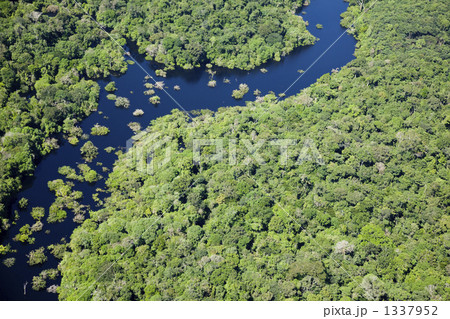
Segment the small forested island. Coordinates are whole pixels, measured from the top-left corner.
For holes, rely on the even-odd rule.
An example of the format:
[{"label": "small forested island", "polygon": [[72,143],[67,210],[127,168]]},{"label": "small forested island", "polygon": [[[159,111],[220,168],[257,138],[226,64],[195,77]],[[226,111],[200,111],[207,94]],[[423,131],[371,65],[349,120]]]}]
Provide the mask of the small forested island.
[{"label": "small forested island", "polygon": [[[449,110],[450,4],[445,0],[350,0],[340,22],[357,41],[355,59],[343,67],[337,65],[304,90],[265,93],[251,83],[230,75],[217,81],[221,69],[253,70],[261,77],[271,76],[270,61],[279,61],[298,47],[316,44],[317,36],[333,28],[326,20],[314,21],[307,31],[306,11],[310,0],[213,0],[49,1],[0,1],[0,236],[9,236],[19,249],[28,249],[24,259],[5,241],[0,242],[0,271],[17,267],[17,261],[40,270],[29,280],[32,292],[45,291],[62,300],[287,300],[304,301],[327,300],[450,300],[449,213],[450,114]],[[187,112],[175,109],[169,114],[143,124],[145,117],[163,106],[169,91],[179,97],[190,93],[190,82],[171,82],[171,73],[196,68],[211,75],[201,87],[208,92],[217,92],[222,85],[241,106]],[[55,201],[45,207],[17,194],[25,188],[41,160],[67,142],[79,159],[75,166],[54,167],[58,177],[45,178],[45,185]],[[124,74],[135,62],[127,48],[156,64],[155,76],[165,77],[164,82],[151,82],[148,74],[140,84],[145,103],[136,105],[114,76]],[[125,152],[123,146],[103,142],[116,134],[114,122],[93,121],[82,129],[82,120],[96,112],[101,94],[112,110],[127,120],[125,142],[133,134],[134,145]],[[53,242],[44,247],[38,236],[52,236],[48,224],[59,225],[68,220],[77,226],[72,233],[55,236]],[[146,137],[161,148],[151,149],[151,158],[141,156]],[[308,66],[295,65],[293,80],[308,73]],[[216,158],[217,146],[197,142],[221,140],[222,158]],[[114,166],[104,164],[102,153],[118,156]],[[87,196],[96,205],[86,206],[81,200]]]},{"label": "small forested island", "polygon": [[145,54],[147,58],[163,64],[166,69],[173,69],[176,65],[187,70],[208,62],[216,66],[249,70],[272,59],[279,61],[281,57],[289,53],[296,47],[313,44],[316,38],[306,30],[305,21],[296,12],[302,5],[302,1],[294,0],[271,0],[259,1],[237,0],[222,0],[170,1],[160,0],[144,1],[140,0],[112,2],[107,3],[88,0],[85,7],[90,11],[96,12],[97,21],[107,27],[118,31],[126,37],[136,42],[139,47],[139,52]]}]

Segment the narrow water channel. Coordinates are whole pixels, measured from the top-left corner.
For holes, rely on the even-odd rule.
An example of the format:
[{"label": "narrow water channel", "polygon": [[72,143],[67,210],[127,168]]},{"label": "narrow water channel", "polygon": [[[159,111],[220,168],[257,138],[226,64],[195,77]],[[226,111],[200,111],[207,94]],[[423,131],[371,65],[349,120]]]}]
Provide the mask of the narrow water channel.
[{"label": "narrow water channel", "polygon": [[[284,92],[299,76],[298,70],[306,70],[345,31],[340,25],[340,14],[346,10],[348,4],[342,0],[312,0],[310,5],[304,8],[300,13],[309,24],[308,28],[311,33],[320,39],[315,45],[298,49],[278,62],[272,62],[262,66],[269,71],[263,74],[259,68],[251,71],[241,71],[218,69],[215,78],[218,85],[214,88],[208,88],[209,74],[203,69],[169,72],[166,78],[155,78],[165,82],[168,91],[186,110],[205,109],[215,110],[223,106],[245,105],[245,101],[254,100],[253,91],[257,89],[266,94],[270,91],[277,93]],[[33,245],[14,242],[12,239],[23,225],[35,223],[30,215],[31,207],[45,207],[46,211],[56,198],[47,188],[48,181],[64,177],[58,174],[58,168],[67,165],[74,168],[85,161],[80,156],[80,147],[85,141],[81,141],[77,146],[73,146],[64,141],[60,148],[43,159],[36,169],[34,178],[28,182],[24,190],[19,194],[18,198],[24,197],[29,200],[28,209],[20,213],[20,217],[1,240],[2,245],[10,244],[16,252],[5,257],[16,257],[15,266],[8,268],[0,263],[0,300],[57,300],[57,295],[42,291],[36,292],[31,289],[32,277],[38,275],[42,270],[57,267],[58,261],[47,251],[48,260],[42,265],[30,267],[27,263],[27,254],[32,250],[60,242],[64,237],[68,242],[73,229],[79,225],[72,221],[73,215],[70,210],[64,223],[48,224],[45,216],[43,231],[32,234],[36,239]],[[162,102],[156,107],[148,102],[148,96],[144,95],[145,73],[136,65],[130,65],[126,74],[99,81],[101,91],[98,110],[81,123],[82,130],[87,134],[96,123],[109,127],[110,133],[105,136],[90,136],[89,139],[99,148],[99,155],[89,166],[103,176],[103,179],[92,185],[75,182],[74,190],[82,191],[84,195],[82,203],[96,209],[92,196],[98,188],[103,188],[108,174],[102,171],[102,167],[112,168],[117,157],[113,152],[108,154],[104,149],[110,146],[120,149],[124,149],[126,142],[133,134],[127,124],[131,122],[139,122],[143,128],[147,127],[151,120],[170,113],[177,105],[162,91],[156,90]],[[352,60],[356,42],[352,36],[344,34],[322,57],[286,94],[291,95],[312,84],[322,75],[345,65]],[[117,89],[115,95],[128,97],[132,105],[127,109],[114,107],[114,101],[107,100],[104,86],[110,81],[115,81]],[[232,91],[238,88],[240,83],[246,83],[250,88],[249,92],[242,100],[236,101],[231,96]],[[152,75],[158,67],[147,62],[131,48],[132,56]],[[135,117],[131,114],[137,109],[145,110],[143,117]],[[59,280],[46,282],[48,285],[59,284]],[[176,91],[172,88],[178,84],[182,90]],[[315,24],[322,24],[324,29],[317,29]],[[12,211],[17,210],[17,202],[12,206]],[[231,83],[224,83],[224,79],[228,79]]]}]

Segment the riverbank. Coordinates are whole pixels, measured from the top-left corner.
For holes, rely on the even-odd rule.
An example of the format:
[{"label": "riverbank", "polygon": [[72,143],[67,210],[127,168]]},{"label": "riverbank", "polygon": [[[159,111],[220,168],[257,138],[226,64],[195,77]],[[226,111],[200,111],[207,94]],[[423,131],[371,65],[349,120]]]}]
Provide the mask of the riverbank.
[{"label": "riverbank", "polygon": [[[203,68],[185,71],[169,71],[166,78],[157,78],[165,83],[168,92],[188,111],[204,108],[216,111],[221,106],[242,105],[255,99],[253,91],[259,89],[263,95],[273,91],[281,94],[299,75],[298,70],[305,70],[345,31],[340,26],[340,13],[346,10],[347,4],[339,1],[317,0],[307,7],[304,18],[310,22],[310,33],[321,39],[313,46],[298,49],[278,63],[273,62],[262,65],[268,72],[263,74],[259,69],[252,71],[244,71],[217,69],[214,78],[217,83],[216,88],[209,88],[210,75]],[[137,122],[144,128],[154,119],[169,114],[176,104],[160,90],[155,90],[162,101],[156,108],[148,102],[149,96],[145,95],[145,73],[136,65],[129,65],[127,73],[121,76],[113,76],[98,82],[101,89],[98,110],[79,124],[84,133],[90,133],[92,127],[98,123],[109,128],[111,132],[105,136],[90,136],[89,140],[99,149],[99,155],[89,166],[104,178],[94,184],[82,183],[75,180],[73,189],[83,193],[82,204],[90,206],[93,211],[97,209],[97,203],[92,199],[92,195],[98,193],[101,200],[105,194],[96,190],[105,188],[105,180],[117,157],[114,153],[125,149],[126,141],[134,134],[127,125],[131,122]],[[63,237],[67,242],[77,224],[72,221],[74,214],[68,209],[66,218],[62,223],[51,224],[45,223],[43,230],[32,235],[36,239],[32,245],[25,245],[11,240],[25,224],[31,225],[35,222],[29,213],[32,207],[44,207],[47,215],[50,206],[55,200],[55,195],[47,188],[48,181],[65,178],[57,172],[60,166],[70,166],[75,169],[84,161],[80,154],[80,148],[87,140],[83,140],[75,147],[66,142],[57,150],[48,155],[37,167],[34,179],[27,189],[20,193],[20,197],[29,198],[28,209],[22,213],[16,224],[7,232],[2,244],[10,243],[17,252],[5,256],[16,258],[15,265],[10,268],[2,267],[0,274],[0,300],[56,300],[57,296],[43,291],[36,292],[30,289],[32,278],[45,269],[57,267],[59,260],[55,258],[46,250],[48,260],[44,264],[31,267],[27,264],[29,251],[59,243]],[[355,41],[352,36],[345,34],[312,69],[307,72],[291,91],[296,92],[315,82],[322,75],[343,66],[353,59]],[[104,87],[113,80],[118,88],[114,95],[128,97],[131,106],[127,109],[118,108],[114,105],[114,101],[108,100]],[[240,83],[246,83],[251,90],[240,100],[236,100],[231,97],[233,90],[238,89]],[[136,60],[140,62],[149,73],[153,75],[158,66],[146,63],[144,57],[130,50]],[[144,114],[138,118],[132,115],[136,109],[144,109]],[[23,295],[23,285],[26,281],[30,283],[27,294]],[[325,27],[318,31],[314,26],[320,22]],[[109,154],[105,149],[113,146],[115,150]],[[58,280],[54,281],[48,280],[48,284],[59,284]],[[177,85],[181,88],[178,92],[173,88]],[[17,210],[17,202],[12,207]],[[103,167],[109,170],[103,172]]]}]

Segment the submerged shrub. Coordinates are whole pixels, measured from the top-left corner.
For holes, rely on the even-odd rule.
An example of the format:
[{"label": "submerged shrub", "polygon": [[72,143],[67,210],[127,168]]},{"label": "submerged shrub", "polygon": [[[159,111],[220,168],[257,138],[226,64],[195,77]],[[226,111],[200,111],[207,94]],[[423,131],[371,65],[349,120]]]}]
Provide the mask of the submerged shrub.
[{"label": "submerged shrub", "polygon": [[31,252],[27,255],[29,259],[28,260],[27,262],[30,266],[42,264],[47,261],[47,258],[45,254],[45,248],[43,247],[38,248],[38,249],[30,251]]},{"label": "submerged shrub", "polygon": [[13,266],[14,266],[15,262],[16,259],[13,257],[9,257],[11,258],[6,258],[3,262],[4,265],[9,268]]},{"label": "submerged shrub", "polygon": [[130,106],[130,102],[128,98],[124,97],[117,97],[115,102],[115,106],[118,107],[128,108]]},{"label": "submerged shrub", "polygon": [[105,90],[109,92],[113,92],[117,90],[116,85],[115,87],[115,83],[116,82],[112,81],[110,82],[105,86]]}]

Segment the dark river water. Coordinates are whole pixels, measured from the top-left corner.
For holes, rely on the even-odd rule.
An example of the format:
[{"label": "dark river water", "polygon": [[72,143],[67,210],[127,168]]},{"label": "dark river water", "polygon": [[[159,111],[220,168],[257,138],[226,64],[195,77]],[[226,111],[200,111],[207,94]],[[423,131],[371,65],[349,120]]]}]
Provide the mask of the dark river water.
[{"label": "dark river water", "polygon": [[[346,10],[348,4],[341,0],[312,0],[311,4],[300,13],[309,24],[308,30],[319,39],[315,45],[298,49],[278,62],[272,62],[262,66],[268,70],[264,75],[258,68],[252,71],[218,70],[215,76],[218,85],[214,88],[208,88],[209,75],[202,69],[187,71],[175,71],[168,73],[166,79],[154,77],[165,82],[169,92],[186,110],[205,109],[215,110],[223,106],[244,105],[246,100],[254,100],[253,91],[258,89],[264,94],[272,91],[278,94],[284,92],[300,75],[297,70],[307,70],[315,60],[325,52],[330,45],[338,39],[345,30],[340,25],[340,14]],[[35,223],[30,215],[31,208],[37,206],[45,207],[46,212],[56,197],[48,190],[47,181],[65,177],[58,174],[58,167],[66,165],[76,168],[77,164],[84,162],[80,155],[80,146],[85,143],[81,139],[77,147],[63,141],[60,148],[43,159],[37,167],[34,177],[17,198],[26,197],[29,201],[28,209],[20,213],[20,217],[1,240],[1,245],[9,244],[17,251],[6,256],[16,258],[15,266],[8,268],[0,263],[0,300],[57,300],[57,295],[41,291],[37,292],[31,289],[32,278],[45,269],[57,267],[58,261],[47,251],[48,261],[38,266],[28,266],[26,255],[32,250],[59,242],[63,237],[68,241],[73,230],[78,225],[72,221],[73,215],[69,210],[65,222],[48,224],[45,216],[43,230],[32,235],[37,239],[33,245],[14,242],[12,239],[23,225]],[[80,124],[84,132],[89,133],[91,127],[97,123],[107,126],[111,132],[105,136],[90,136],[89,138],[99,149],[99,156],[89,165],[105,178],[92,185],[75,182],[74,190],[81,190],[84,195],[82,203],[96,209],[92,195],[98,187],[103,188],[107,173],[101,172],[101,167],[107,167],[111,169],[117,157],[113,152],[109,154],[103,150],[109,146],[122,150],[133,133],[127,125],[131,121],[139,122],[144,129],[154,119],[170,113],[177,105],[164,92],[156,90],[162,102],[156,107],[148,102],[148,96],[144,95],[145,72],[136,65],[130,65],[126,74],[99,81],[101,91],[98,110]],[[342,67],[352,60],[356,42],[352,36],[344,34],[301,78],[287,93],[288,97],[313,83],[321,76],[335,68]],[[128,97],[131,103],[130,109],[122,109],[114,106],[114,102],[106,98],[107,93],[103,88],[111,80],[116,81],[116,95]],[[232,91],[238,88],[240,83],[247,83],[251,90],[242,100],[236,101],[231,96]],[[133,57],[153,76],[157,66],[151,65],[131,49]],[[143,117],[133,117],[132,112],[139,108],[145,111]],[[59,284],[59,280],[53,281],[48,280],[47,285]],[[177,92],[173,89],[174,85],[179,85],[182,89]],[[318,23],[323,24],[323,29],[315,28]],[[230,80],[229,84],[222,82],[225,78]],[[27,281],[26,294],[24,292],[24,285]],[[95,162],[102,162],[101,166],[97,166]],[[17,209],[17,202],[11,209]]]}]

